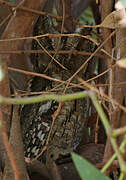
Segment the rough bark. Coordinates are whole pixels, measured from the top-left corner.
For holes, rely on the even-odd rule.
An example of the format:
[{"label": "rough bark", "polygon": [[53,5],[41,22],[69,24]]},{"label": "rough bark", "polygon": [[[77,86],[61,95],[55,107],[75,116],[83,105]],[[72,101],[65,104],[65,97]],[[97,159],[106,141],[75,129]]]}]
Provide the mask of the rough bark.
[{"label": "rough bark", "polygon": [[[120,108],[113,104],[111,106],[110,122],[113,129],[118,129],[116,128],[124,127],[126,124],[126,113],[119,109]],[[126,50],[125,41],[124,37],[126,36],[126,30],[125,28],[123,29],[117,29],[116,32],[116,37],[115,52],[116,50],[115,55],[117,59],[116,63],[119,59],[120,59],[126,56]],[[118,103],[124,106],[126,106],[126,100],[125,102],[126,96],[126,85],[120,85],[116,87],[114,86],[112,86],[112,90],[111,92],[112,98],[116,100]],[[109,78],[112,78],[112,83],[116,83],[117,84],[121,82],[125,82],[126,80],[126,70],[123,68],[117,65],[116,66],[112,72],[112,77]],[[112,156],[113,152],[112,146],[110,144],[109,140],[107,141],[106,150],[104,156],[104,160],[106,161]],[[118,137],[117,140],[119,146],[123,139],[123,135],[122,135]],[[126,157],[126,153],[124,156]],[[122,11],[124,10],[123,8]]]},{"label": "rough bark", "polygon": [[[28,12],[20,11],[22,10],[17,10],[12,17],[3,34],[2,35],[2,39],[8,39],[12,38],[28,36],[31,29],[35,22],[37,16],[34,14]],[[3,72],[4,70],[4,77],[0,83],[0,94],[7,97],[8,96],[10,96],[10,92],[8,75],[7,64],[13,66],[20,67],[22,66],[27,69],[28,67],[27,63],[21,59],[17,56],[16,55],[8,54],[9,55],[3,54],[5,55],[0,55],[0,67],[1,65]],[[0,42],[0,49],[3,50],[7,49],[10,50],[15,50],[24,49],[24,41],[3,41],[5,42]],[[0,111],[2,112],[6,131],[7,131],[9,135],[10,125],[10,123],[11,107],[7,105],[4,105],[0,107]],[[46,1],[46,0],[40,1],[42,0],[36,2],[35,0],[27,0],[24,4],[24,6],[31,8],[33,8],[37,10],[41,10],[41,9],[44,5]],[[3,149],[0,149],[1,161],[3,161],[4,156]],[[2,147],[2,140],[0,137],[0,143]],[[20,80],[21,78],[19,77],[18,81],[21,82]]]},{"label": "rough bark", "polygon": [[[109,0],[106,2],[105,0],[101,0],[101,17],[102,21],[104,20],[106,16],[112,12],[113,4],[113,0],[109,1],[111,0]],[[105,149],[104,157],[104,161],[107,161],[111,156],[112,152],[111,145],[109,139],[107,139],[107,141]],[[103,71],[108,68],[110,68],[110,67],[112,64],[112,60],[109,58],[107,58],[105,62],[105,60],[103,61],[102,62],[102,68],[104,68],[100,71]],[[109,39],[104,46],[104,48],[111,56],[112,52],[112,39]],[[111,30],[109,29],[104,29],[106,28],[102,29],[102,35],[103,41],[111,34]],[[111,78],[109,73],[108,75],[108,79],[110,79]],[[106,62],[107,60],[107,64]]]}]

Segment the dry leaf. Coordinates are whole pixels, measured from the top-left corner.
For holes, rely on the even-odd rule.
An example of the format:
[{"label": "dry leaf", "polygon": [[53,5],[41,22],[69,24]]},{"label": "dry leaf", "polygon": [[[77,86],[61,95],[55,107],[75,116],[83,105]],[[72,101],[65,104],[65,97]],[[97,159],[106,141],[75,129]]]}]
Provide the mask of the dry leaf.
[{"label": "dry leaf", "polygon": [[85,27],[100,28],[98,27],[103,28],[118,29],[126,28],[126,15],[125,8],[124,8],[114,11],[107,16],[103,21],[101,24],[95,26],[81,25],[81,27]]},{"label": "dry leaf", "polygon": [[104,21],[98,26],[102,27],[114,29],[121,28],[126,28],[126,14],[125,9],[119,9],[121,10],[114,11],[105,18]]},{"label": "dry leaf", "polygon": [[119,67],[123,68],[126,68],[126,58],[125,58],[123,59],[122,59],[116,62],[118,63],[116,63]]}]

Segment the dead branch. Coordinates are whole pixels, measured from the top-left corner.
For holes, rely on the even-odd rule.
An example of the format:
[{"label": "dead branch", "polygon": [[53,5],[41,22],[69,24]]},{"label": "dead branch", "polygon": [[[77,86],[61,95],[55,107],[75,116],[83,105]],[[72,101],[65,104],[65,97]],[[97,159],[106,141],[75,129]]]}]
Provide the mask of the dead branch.
[{"label": "dead branch", "polygon": [[[113,2],[112,1],[108,1],[107,4],[105,0],[102,0],[101,3],[102,11],[101,15],[102,21],[104,20],[106,16],[112,12],[113,4]],[[107,139],[107,143],[105,149],[104,160],[102,161],[107,161],[109,159],[112,154],[112,149],[109,139]],[[107,42],[104,47],[106,51],[110,54],[112,54],[112,39],[110,38]],[[111,30],[107,29],[103,29],[102,32],[102,36],[104,41],[111,33]],[[103,65],[103,69],[107,68],[106,67],[106,65],[108,69],[112,64],[111,59],[109,58],[107,58],[107,64],[105,64]],[[109,75],[109,79],[111,78],[110,76],[110,72]]]},{"label": "dead branch", "polygon": [[[17,167],[15,171],[13,171],[12,166],[12,162],[10,160],[6,160],[5,164],[4,179],[5,180],[13,180],[14,178],[14,172],[19,174],[18,175],[18,180],[28,180],[28,177],[25,164],[24,157],[23,144],[21,134],[20,123],[18,110],[18,106],[14,106],[12,122],[12,126],[11,126],[9,142],[14,155],[16,166],[17,164]],[[18,169],[18,172],[17,171]]]},{"label": "dead branch", "polygon": [[[14,13],[12,9],[13,15],[8,24],[5,30],[2,35],[2,39],[7,39],[19,37],[25,37],[30,35],[30,32],[32,32],[32,27],[33,27],[36,20],[37,16],[36,14],[25,11],[24,11],[17,9]],[[31,65],[30,64],[24,55],[19,55],[5,54],[6,58],[7,64],[12,66],[13,67],[21,67],[25,68],[25,70],[31,69]],[[18,40],[14,42],[8,41],[10,42],[0,43],[0,49],[3,50],[7,49],[10,50],[15,50],[24,49],[24,45],[25,41],[20,42]],[[41,1],[37,1],[37,3],[33,0],[26,0],[23,5],[28,8],[33,8],[36,10],[41,10],[41,8],[43,8],[46,2],[46,0]],[[25,80],[25,76],[18,76],[17,74],[13,73],[11,73],[12,78],[16,79],[18,83],[19,79],[23,82],[20,84],[23,84],[26,79]],[[0,57],[2,56],[4,55],[0,55]],[[23,89],[23,86],[22,87]]]}]

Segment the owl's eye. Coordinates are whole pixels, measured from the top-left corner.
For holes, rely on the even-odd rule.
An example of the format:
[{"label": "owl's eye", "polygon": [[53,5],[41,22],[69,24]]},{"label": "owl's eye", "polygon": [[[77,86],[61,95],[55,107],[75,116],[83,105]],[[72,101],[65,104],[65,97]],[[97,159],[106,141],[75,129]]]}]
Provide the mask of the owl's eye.
[{"label": "owl's eye", "polygon": [[54,154],[50,154],[50,158],[53,158],[54,156]]}]

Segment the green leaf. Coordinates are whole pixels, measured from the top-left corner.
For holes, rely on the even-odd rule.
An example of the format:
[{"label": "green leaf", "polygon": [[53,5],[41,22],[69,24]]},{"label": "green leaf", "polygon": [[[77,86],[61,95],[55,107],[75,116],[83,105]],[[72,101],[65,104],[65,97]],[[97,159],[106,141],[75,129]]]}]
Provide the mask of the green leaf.
[{"label": "green leaf", "polygon": [[[10,3],[16,4],[16,0],[10,0]],[[20,0],[18,0],[18,1],[19,1]]]},{"label": "green leaf", "polygon": [[120,0],[120,1],[126,8],[126,0]]},{"label": "green leaf", "polygon": [[109,178],[103,174],[98,170],[90,163],[89,162],[78,155],[74,153],[72,153],[72,158],[76,168],[82,180],[110,180],[110,178]]},{"label": "green leaf", "polygon": [[91,7],[88,7],[83,13],[81,17],[82,17],[80,20],[80,21],[83,25],[84,23],[83,19],[85,19],[86,23],[88,22],[88,24],[92,24],[95,25],[95,21]]}]

